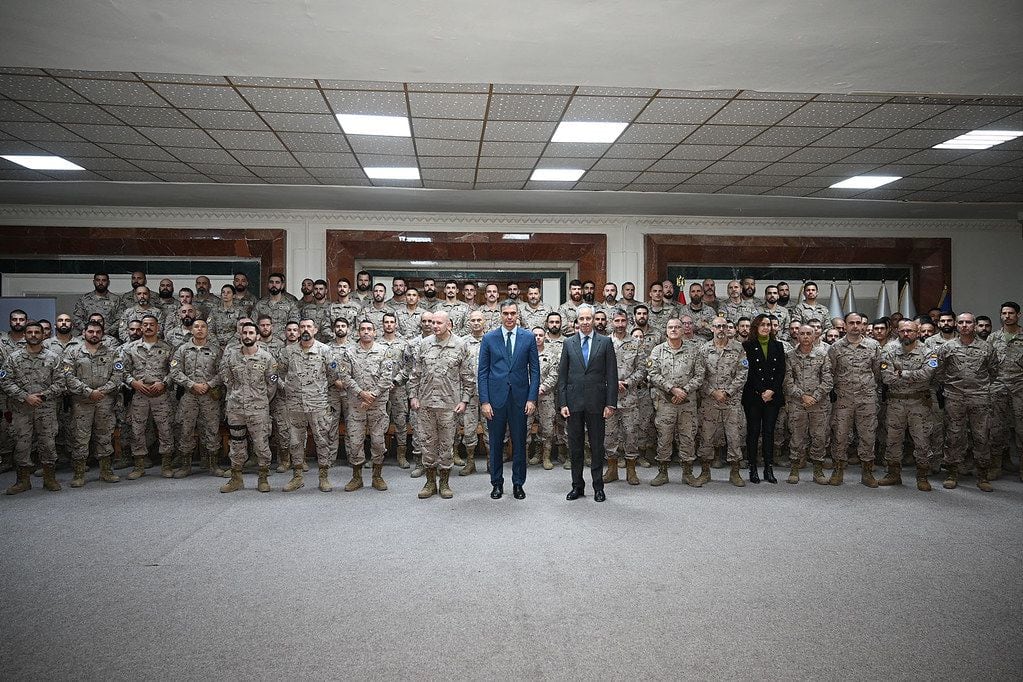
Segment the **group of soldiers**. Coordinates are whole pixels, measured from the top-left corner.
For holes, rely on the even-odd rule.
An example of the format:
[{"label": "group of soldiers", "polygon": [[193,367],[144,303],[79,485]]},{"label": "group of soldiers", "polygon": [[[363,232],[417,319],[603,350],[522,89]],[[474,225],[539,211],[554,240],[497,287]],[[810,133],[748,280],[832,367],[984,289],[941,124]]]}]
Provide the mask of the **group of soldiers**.
[{"label": "group of soldiers", "polygon": [[[143,272],[132,273],[132,290],[120,296],[110,293],[108,274],[95,274],[94,289],[53,322],[29,320],[20,309],[10,313],[10,331],[0,335],[0,392],[11,415],[0,434],[0,453],[8,470],[12,453],[18,476],[8,495],[30,490],[32,472],[41,473],[45,490],[61,490],[55,474],[59,454],[70,457],[73,488],[85,485],[89,455],[98,460],[101,481],[116,482],[118,465],[131,465],[128,480],[144,476],[155,448],[163,478],[190,476],[196,460],[212,474],[229,478],[221,492],[242,490],[245,465],[257,467],[257,490],[267,493],[272,460],[278,473],[293,473],[283,491],[303,488],[308,450],[315,454],[319,490],[330,492],[329,467],[344,456],[353,470],[345,491],[363,488],[363,468],[370,459],[372,488],[386,491],[383,466],[389,452],[414,477],[427,477],[419,497],[451,497],[450,473],[473,474],[479,453],[489,462],[487,420],[482,418],[475,381],[483,334],[501,325],[501,306],[517,305],[519,324],[534,332],[541,364],[539,399],[531,427],[529,463],[551,470],[558,461],[568,468],[565,429],[555,394],[560,354],[583,305],[593,309],[595,330],[612,338],[618,369],[619,403],[606,428],[607,483],[618,480],[622,462],[627,483],[638,486],[637,466],[659,468],[651,486],[667,484],[669,462],[679,459],[686,484],[697,488],[711,481],[711,469],[727,464],[732,485],[743,486],[743,462],[756,466],[758,453],[744,452],[745,422],[740,401],[749,366],[743,343],[757,338],[755,322],[766,318],[786,349],[785,401],[775,434],[776,451],[788,454],[793,485],[808,463],[818,484],[840,485],[847,465],[859,461],[864,486],[900,485],[902,462],[916,462],[917,488],[930,491],[929,473],[944,464],[948,489],[972,466],[982,491],[1010,465],[1010,442],[1023,451],[1023,343],[1017,302],[1001,305],[999,331],[988,318],[935,310],[912,320],[896,315],[871,321],[855,311],[832,319],[813,282],[802,283],[802,300],[791,302],[788,283],[768,284],[759,298],[753,277],[727,283],[727,298],[717,299],[714,280],[690,284],[687,303],[678,305],[672,281],[653,282],[641,302],[634,283],[606,283],[598,294],[595,282],[572,280],[564,304],[547,306],[539,286],[487,284],[478,303],[476,284],[425,279],[419,289],[396,276],[389,291],[364,271],[336,282],[333,297],[325,280],[302,280],[299,297],[288,293],[282,273],[270,274],[265,295],[257,299],[241,272],[215,296],[208,277],[196,277],[194,290],[163,279],[154,298]],[[883,478],[873,477],[874,462],[880,457],[888,467]],[[230,470],[220,467],[225,440]]]}]

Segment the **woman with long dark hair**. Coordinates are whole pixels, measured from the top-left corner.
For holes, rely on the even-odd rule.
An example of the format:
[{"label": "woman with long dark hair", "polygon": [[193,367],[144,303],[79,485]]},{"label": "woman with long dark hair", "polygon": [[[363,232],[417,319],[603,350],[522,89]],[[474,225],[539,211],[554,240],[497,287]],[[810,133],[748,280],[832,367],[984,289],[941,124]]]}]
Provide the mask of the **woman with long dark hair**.
[{"label": "woman with long dark hair", "polygon": [[749,482],[758,484],[760,480],[757,470],[758,441],[763,440],[764,480],[772,484],[777,482],[773,473],[774,429],[783,401],[783,383],[785,371],[785,354],[783,345],[775,339],[771,316],[759,314],[753,320],[750,340],[743,344],[748,364],[748,377],[743,393],[742,402],[747,422],[746,446],[749,463]]}]

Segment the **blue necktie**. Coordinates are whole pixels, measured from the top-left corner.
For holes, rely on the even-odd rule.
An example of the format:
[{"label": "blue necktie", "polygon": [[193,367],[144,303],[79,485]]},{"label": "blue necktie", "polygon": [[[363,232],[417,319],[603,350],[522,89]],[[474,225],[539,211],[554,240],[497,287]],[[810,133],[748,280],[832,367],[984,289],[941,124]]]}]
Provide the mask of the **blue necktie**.
[{"label": "blue necktie", "polygon": [[584,366],[588,366],[589,348],[589,336],[584,336],[582,343],[582,353],[584,361]]},{"label": "blue necktie", "polygon": [[512,357],[512,333],[514,333],[510,331],[506,333],[506,352],[509,359]]}]

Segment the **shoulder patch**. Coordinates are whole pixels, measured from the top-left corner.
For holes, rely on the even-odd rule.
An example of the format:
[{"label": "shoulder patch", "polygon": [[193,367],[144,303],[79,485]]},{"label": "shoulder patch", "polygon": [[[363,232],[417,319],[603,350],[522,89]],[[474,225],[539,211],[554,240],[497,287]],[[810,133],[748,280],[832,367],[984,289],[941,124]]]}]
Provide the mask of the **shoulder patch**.
[{"label": "shoulder patch", "polygon": [[0,370],[0,379],[4,378],[7,376],[7,372],[4,370]]},{"label": "shoulder patch", "polygon": [[332,361],[330,364],[330,368],[332,369],[336,369],[338,365],[336,361]]},{"label": "shoulder patch", "polygon": [[119,361],[114,363],[114,369],[119,371],[124,369],[124,366],[122,362]]},{"label": "shoulder patch", "polygon": [[938,360],[934,357],[930,358],[927,363],[929,367],[933,368],[937,368],[939,363],[938,364]]},{"label": "shoulder patch", "polygon": [[743,358],[741,362],[742,366],[747,367],[749,366],[749,362],[747,358]]}]

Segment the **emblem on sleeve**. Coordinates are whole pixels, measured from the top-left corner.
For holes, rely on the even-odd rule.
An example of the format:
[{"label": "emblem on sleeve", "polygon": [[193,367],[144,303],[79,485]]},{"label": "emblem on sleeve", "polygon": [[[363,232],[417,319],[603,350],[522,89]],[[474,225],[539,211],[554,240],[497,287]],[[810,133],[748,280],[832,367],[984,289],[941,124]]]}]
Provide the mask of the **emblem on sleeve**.
[{"label": "emblem on sleeve", "polygon": [[114,365],[114,369],[119,371],[124,369],[124,367],[122,362],[116,362]]},{"label": "emblem on sleeve", "polygon": [[937,359],[935,358],[931,358],[927,363],[929,367],[933,368],[937,368],[939,363]]},{"label": "emblem on sleeve", "polygon": [[4,370],[0,370],[0,379],[4,378],[7,376],[7,372]]}]

